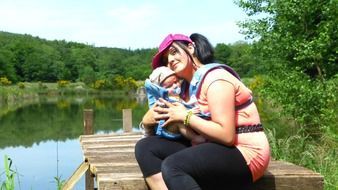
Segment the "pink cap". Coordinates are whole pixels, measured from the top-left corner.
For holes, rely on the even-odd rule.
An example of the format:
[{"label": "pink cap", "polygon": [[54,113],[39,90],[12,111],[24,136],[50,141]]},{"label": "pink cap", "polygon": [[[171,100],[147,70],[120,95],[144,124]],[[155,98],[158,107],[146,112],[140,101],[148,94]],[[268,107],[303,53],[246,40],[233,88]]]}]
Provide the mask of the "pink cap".
[{"label": "pink cap", "polygon": [[162,42],[159,47],[158,53],[153,57],[152,64],[152,68],[155,69],[160,66],[163,66],[161,62],[162,62],[161,59],[164,52],[174,41],[184,41],[192,43],[192,41],[189,37],[182,34],[169,34]]}]

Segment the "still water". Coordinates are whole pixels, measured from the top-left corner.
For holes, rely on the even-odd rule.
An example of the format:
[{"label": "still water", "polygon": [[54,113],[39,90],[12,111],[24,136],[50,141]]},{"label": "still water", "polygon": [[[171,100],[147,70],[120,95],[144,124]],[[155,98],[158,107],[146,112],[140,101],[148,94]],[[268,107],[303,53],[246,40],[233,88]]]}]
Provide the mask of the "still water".
[{"label": "still water", "polygon": [[[0,115],[0,185],[5,180],[4,167],[4,155],[8,155],[12,160],[12,170],[17,171],[15,189],[20,190],[32,189],[33,190],[53,190],[57,189],[57,182],[55,178],[58,177],[62,180],[68,179],[73,173],[83,160],[82,152],[80,146],[79,137],[83,132],[83,109],[94,109],[94,130],[96,134],[106,134],[114,132],[121,132],[122,122],[122,109],[131,108],[133,116],[133,129],[138,131],[137,126],[143,115],[147,109],[147,105],[144,98],[138,99],[134,98],[118,97],[60,97],[58,98],[45,98],[37,102],[18,107],[18,108]],[[77,184],[74,189],[84,189],[84,177]],[[2,111],[7,108],[1,107]]]}]

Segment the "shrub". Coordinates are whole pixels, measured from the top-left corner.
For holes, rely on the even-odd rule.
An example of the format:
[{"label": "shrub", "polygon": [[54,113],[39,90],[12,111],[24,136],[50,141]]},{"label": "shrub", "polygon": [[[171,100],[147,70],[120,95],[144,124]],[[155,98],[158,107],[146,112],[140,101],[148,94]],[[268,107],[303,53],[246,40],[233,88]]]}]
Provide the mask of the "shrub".
[{"label": "shrub", "polygon": [[25,86],[24,82],[18,82],[17,85],[20,89],[24,89],[25,87]]},{"label": "shrub", "polygon": [[63,88],[67,87],[70,83],[70,81],[66,80],[61,80],[57,81],[57,83],[59,88]]},{"label": "shrub", "polygon": [[39,89],[47,89],[48,88],[47,85],[43,84],[42,82],[38,82],[38,85]]},{"label": "shrub", "polygon": [[290,71],[283,76],[271,77],[265,79],[260,90],[261,96],[269,99],[273,103],[274,107],[281,108],[282,112],[281,113],[287,116],[292,116],[295,120],[299,127],[303,127],[311,135],[318,136],[320,133],[325,131],[329,128],[333,129],[336,121],[337,121],[336,109],[337,103],[337,98],[335,95],[337,91],[337,87],[336,84],[338,77],[332,79],[327,81],[315,80],[310,79],[307,75],[300,73]]},{"label": "shrub", "polygon": [[109,82],[106,80],[96,80],[94,84],[93,83],[93,88],[96,89],[105,89],[109,88]]},{"label": "shrub", "polygon": [[8,79],[7,77],[0,77],[0,85],[4,86],[8,86],[12,84],[13,83],[9,80]]}]

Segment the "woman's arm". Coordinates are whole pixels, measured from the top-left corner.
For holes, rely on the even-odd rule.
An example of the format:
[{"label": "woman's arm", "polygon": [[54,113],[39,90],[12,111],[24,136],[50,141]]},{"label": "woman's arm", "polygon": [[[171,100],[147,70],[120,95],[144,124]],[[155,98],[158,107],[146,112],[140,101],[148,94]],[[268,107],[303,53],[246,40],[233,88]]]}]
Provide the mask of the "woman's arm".
[{"label": "woman's arm", "polygon": [[152,109],[156,106],[153,107],[147,111],[143,117],[142,122],[142,126],[143,124],[144,131],[147,136],[154,135],[155,133],[155,127],[157,123],[157,122],[154,118],[154,109]]},{"label": "woman's arm", "polygon": [[205,120],[194,115],[192,115],[189,122],[191,127],[196,131],[209,139],[209,140],[221,143],[229,146],[233,145],[235,138],[235,90],[233,85],[227,81],[222,80],[218,80],[210,84],[207,91],[207,99],[209,110],[211,114],[211,121]]},{"label": "woman's arm", "polygon": [[143,117],[142,122],[144,126],[152,126],[156,125],[157,121],[154,118],[154,107],[151,108],[147,111]]},{"label": "woman's arm", "polygon": [[[189,126],[197,132],[209,140],[217,142],[228,146],[232,146],[234,142],[235,136],[235,91],[234,86],[230,83],[224,80],[218,80],[210,84],[207,91],[207,98],[210,114],[211,112],[211,120],[206,120],[194,115],[191,116],[189,122]],[[186,108],[182,104],[176,103],[170,103],[162,99],[160,100],[168,106],[168,108],[154,108],[154,111],[158,113],[157,119],[162,119],[169,118],[164,125],[166,125],[172,122],[182,122],[186,119],[187,112]]]}]

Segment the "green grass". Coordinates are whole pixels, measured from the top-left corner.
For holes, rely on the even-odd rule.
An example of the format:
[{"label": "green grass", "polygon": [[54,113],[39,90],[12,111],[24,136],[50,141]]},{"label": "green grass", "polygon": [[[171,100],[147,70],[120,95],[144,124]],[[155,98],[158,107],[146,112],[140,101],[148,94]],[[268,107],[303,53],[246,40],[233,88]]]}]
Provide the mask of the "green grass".
[{"label": "green grass", "polygon": [[66,181],[61,179],[61,177],[59,176],[55,177],[54,178],[54,179],[57,185],[57,190],[61,190],[65,184]]},{"label": "green grass", "polygon": [[1,186],[1,190],[14,190],[15,186],[15,179],[16,173],[13,169],[12,171],[12,161],[6,154],[4,157],[5,176],[6,178],[4,182],[2,182]]},{"label": "green grass", "polygon": [[333,139],[324,138],[315,140],[310,137],[303,134],[301,129],[293,136],[276,139],[277,133],[275,129],[268,129],[267,132],[271,147],[272,156],[274,159],[287,161],[293,163],[297,165],[303,166],[312,170],[319,173],[324,176],[324,184],[325,190],[337,190],[338,186],[338,174],[337,151],[337,142],[332,143],[327,143]]},{"label": "green grass", "polygon": [[[13,163],[12,159],[5,155],[4,158],[4,163],[5,169],[4,173],[5,175],[5,179],[2,183],[0,180],[1,187],[0,185],[0,190],[14,190],[15,188],[15,177],[17,176],[17,172],[12,169],[12,165]],[[61,179],[61,178],[59,175],[58,177],[54,177],[54,179],[56,183],[56,188],[57,190],[61,190],[63,187],[65,183],[65,180]],[[2,175],[1,173],[0,177]],[[18,180],[19,182],[19,177]],[[21,189],[20,187],[19,189]]]},{"label": "green grass", "polygon": [[[272,158],[278,160],[282,160],[296,164],[310,169],[324,176],[324,190],[338,190],[338,144],[337,135],[329,133],[331,131],[322,134],[320,138],[313,137],[307,133],[305,129],[294,124],[294,120],[281,117],[279,114],[266,107],[261,111],[261,115],[269,114],[272,119],[263,121],[264,127],[270,143]],[[277,124],[276,121],[280,121]]]}]

